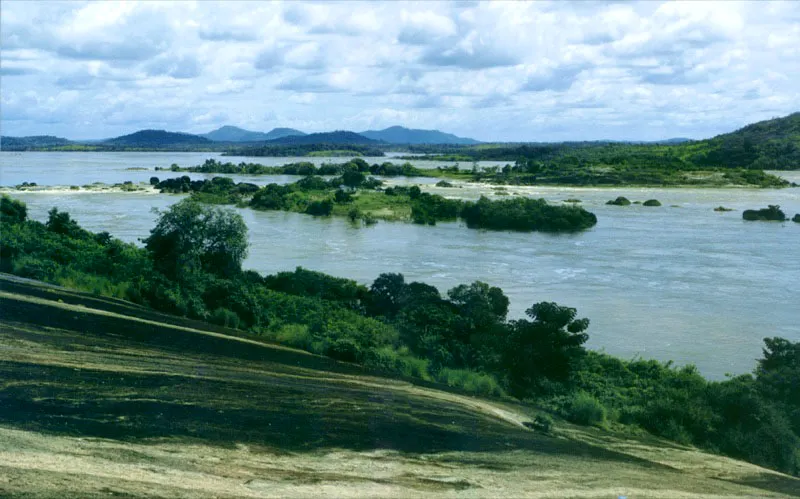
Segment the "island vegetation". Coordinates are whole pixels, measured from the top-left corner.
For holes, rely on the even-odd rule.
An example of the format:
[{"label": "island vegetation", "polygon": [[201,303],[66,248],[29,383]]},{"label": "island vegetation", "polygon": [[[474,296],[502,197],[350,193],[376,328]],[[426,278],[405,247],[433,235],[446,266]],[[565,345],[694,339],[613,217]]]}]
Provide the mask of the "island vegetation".
[{"label": "island vegetation", "polygon": [[286,164],[282,166],[267,166],[255,163],[249,163],[241,162],[237,164],[229,162],[221,162],[209,157],[201,166],[183,167],[173,163],[169,168],[155,167],[156,171],[232,174],[253,175],[300,175],[304,176],[313,175],[327,176],[332,175],[342,175],[346,172],[352,171],[390,177],[394,176],[421,177],[431,176],[431,171],[418,169],[410,163],[396,164],[388,162],[369,164],[362,158],[355,158],[343,163],[324,163],[319,166],[307,161]]},{"label": "island vegetation", "polygon": [[743,219],[749,221],[783,221],[788,220],[785,214],[778,205],[770,205],[766,208],[757,210],[745,210],[743,213]]},{"label": "island vegetation", "polygon": [[[511,397],[548,410],[580,424],[640,428],[683,444],[690,444],[796,475],[800,474],[800,402],[796,389],[800,376],[800,344],[779,338],[765,338],[763,354],[754,372],[719,382],[706,381],[693,366],[680,367],[644,359],[624,360],[585,348],[590,323],[573,308],[546,301],[533,304],[522,318],[508,318],[509,301],[501,289],[482,282],[459,285],[442,294],[434,286],[408,281],[400,274],[380,274],[370,286],[301,268],[268,276],[241,269],[247,250],[247,229],[240,214],[185,199],[163,212],[142,247],[119,241],[107,233],[90,233],[67,214],[53,207],[44,223],[28,219],[26,205],[3,195],[0,201],[3,244],[0,250],[0,271],[134,302],[165,312],[245,331],[262,338],[364,366],[378,373],[449,385],[456,389],[492,397]],[[534,424],[543,429],[551,423],[542,417]]]},{"label": "island vegetation", "polygon": [[417,186],[398,186],[381,189],[382,182],[355,170],[348,170],[341,176],[327,180],[318,176],[308,176],[291,184],[269,184],[261,188],[249,183],[237,183],[228,177],[218,177],[208,180],[191,180],[188,176],[160,181],[154,185],[163,193],[191,193],[192,200],[213,204],[234,204],[260,210],[280,210],[319,216],[343,216],[355,221],[362,220],[368,224],[373,223],[376,219],[406,221],[434,226],[437,222],[463,220],[469,228],[497,230],[560,232],[575,232],[593,227],[597,222],[597,217],[579,206],[549,205],[544,199],[517,198],[504,200],[493,200],[483,197],[474,202],[448,198],[435,194],[425,193]]}]

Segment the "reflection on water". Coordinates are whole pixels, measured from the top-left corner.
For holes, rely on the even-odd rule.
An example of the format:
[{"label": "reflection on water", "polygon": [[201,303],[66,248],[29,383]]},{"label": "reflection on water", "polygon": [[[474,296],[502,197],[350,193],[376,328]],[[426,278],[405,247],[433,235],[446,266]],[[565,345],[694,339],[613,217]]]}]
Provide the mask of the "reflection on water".
[{"label": "reflection on water", "polygon": [[[575,197],[598,216],[598,226],[576,235],[531,234],[470,230],[456,223],[427,226],[382,222],[371,228],[357,228],[340,219],[321,219],[293,213],[241,211],[250,229],[251,248],[246,267],[270,273],[300,266],[369,283],[381,272],[403,272],[408,279],[430,282],[444,291],[458,284],[481,279],[505,290],[511,300],[511,316],[519,317],[534,301],[554,301],[577,308],[580,315],[591,318],[589,346],[628,358],[636,356],[696,364],[704,374],[716,378],[752,370],[764,336],[781,336],[800,342],[800,309],[797,305],[800,276],[800,224],[743,222],[741,210],[779,203],[788,214],[800,213],[800,189],[766,190],[744,189],[688,189],[509,187],[509,191],[557,202]],[[62,192],[14,194],[28,203],[31,216],[42,221],[51,205],[70,212],[87,230],[106,230],[128,242],[146,237],[156,217],[151,208],[164,208],[181,197],[136,193],[99,194]],[[117,166],[108,170],[93,167],[89,181],[113,182],[130,157],[128,153],[99,154],[93,161]],[[31,177],[58,178],[68,167],[57,167],[51,176],[48,166],[37,161],[26,163],[27,153],[19,158],[14,175],[23,170]],[[426,188],[444,195],[471,198],[493,192],[488,186],[467,185],[457,189]],[[605,206],[604,202],[621,194],[634,200],[660,199],[662,208]],[[168,165],[177,160],[165,153],[133,153],[134,167],[157,158]],[[73,153],[51,153],[49,164],[60,164]],[[209,155],[197,155],[181,164],[197,164]],[[727,214],[712,211],[720,205],[735,209]],[[2,184],[6,184],[6,160],[3,155]],[[261,177],[259,184],[275,180]],[[195,153],[182,153],[179,159]]]}]

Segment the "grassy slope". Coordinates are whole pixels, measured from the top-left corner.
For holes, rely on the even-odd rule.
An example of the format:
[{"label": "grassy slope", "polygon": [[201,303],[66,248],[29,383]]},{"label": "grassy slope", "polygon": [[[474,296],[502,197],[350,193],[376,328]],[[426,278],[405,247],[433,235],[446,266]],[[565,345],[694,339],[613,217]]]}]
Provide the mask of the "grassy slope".
[{"label": "grassy slope", "polygon": [[45,497],[84,495],[235,497],[318,495],[418,496],[427,495],[570,497],[639,497],[752,496],[767,497],[800,492],[800,480],[730,459],[710,455],[648,437],[633,439],[610,432],[558,423],[555,437],[540,435],[519,425],[530,417],[530,409],[506,402],[489,401],[368,375],[356,367],[282,347],[264,344],[223,329],[160,314],[123,302],[0,277],[0,496]]}]

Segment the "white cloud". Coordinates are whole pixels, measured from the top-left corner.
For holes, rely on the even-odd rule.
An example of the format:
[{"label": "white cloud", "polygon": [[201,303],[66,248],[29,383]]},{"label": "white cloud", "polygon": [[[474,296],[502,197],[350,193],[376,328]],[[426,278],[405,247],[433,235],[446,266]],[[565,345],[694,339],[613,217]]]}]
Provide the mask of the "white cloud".
[{"label": "white cloud", "polygon": [[80,138],[106,137],[152,127],[201,132],[228,122],[259,129],[285,125],[309,131],[376,128],[398,124],[420,128],[440,127],[450,132],[490,140],[550,140],[712,135],[756,120],[800,109],[800,10],[793,3],[643,2],[410,2],[337,3],[169,2],[28,2],[4,2],[0,25],[3,132],[16,135],[51,134]]}]

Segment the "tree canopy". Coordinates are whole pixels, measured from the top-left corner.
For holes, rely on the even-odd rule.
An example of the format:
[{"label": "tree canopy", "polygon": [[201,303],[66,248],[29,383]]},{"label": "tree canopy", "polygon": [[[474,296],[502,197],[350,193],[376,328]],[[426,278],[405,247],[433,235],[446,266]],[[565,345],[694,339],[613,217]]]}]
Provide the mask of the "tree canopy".
[{"label": "tree canopy", "polygon": [[230,210],[207,206],[190,200],[184,200],[172,206],[160,215],[159,219],[150,236],[144,240],[146,248],[151,254],[156,267],[170,277],[179,278],[182,273],[200,270],[219,276],[230,276],[241,272],[241,265],[248,253],[247,228],[241,216]]}]

